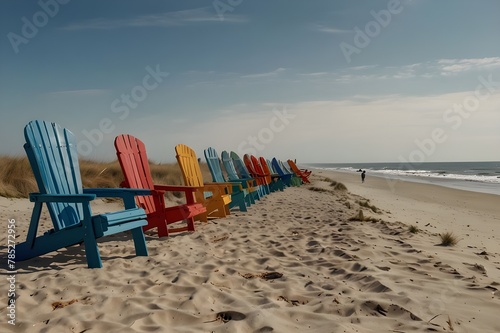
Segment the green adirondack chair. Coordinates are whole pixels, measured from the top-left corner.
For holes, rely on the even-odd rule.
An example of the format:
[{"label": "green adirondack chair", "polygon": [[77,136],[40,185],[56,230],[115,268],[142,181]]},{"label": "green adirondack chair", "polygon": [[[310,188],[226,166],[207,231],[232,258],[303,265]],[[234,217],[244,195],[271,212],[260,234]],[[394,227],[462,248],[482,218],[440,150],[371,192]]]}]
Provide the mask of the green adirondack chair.
[{"label": "green adirondack chair", "polygon": [[[36,120],[28,123],[24,131],[26,142],[24,146],[26,152],[39,188],[39,193],[30,193],[29,198],[34,205],[26,240],[16,246],[16,259],[20,261],[46,254],[75,244],[84,243],[86,257],[89,268],[101,268],[102,264],[96,240],[101,237],[130,230],[132,233],[137,256],[147,256],[148,254],[142,227],[147,225],[145,210],[136,207],[134,196],[139,195],[148,195],[151,191],[134,189],[83,189],[77,155],[77,148],[74,136],[69,130],[61,128],[58,124]],[[92,216],[90,202],[97,197],[114,197],[123,199],[125,210]],[[42,207],[45,202],[53,224],[53,228],[42,235],[37,235]]]},{"label": "green adirondack chair", "polygon": [[247,211],[247,206],[251,206],[252,202],[255,203],[247,190],[243,188],[240,182],[227,182],[223,175],[220,163],[220,160],[214,148],[210,147],[204,150],[204,155],[210,171],[211,173],[213,182],[217,183],[226,184],[232,187],[231,199],[232,200],[229,206],[231,208],[238,206],[241,211]]}]

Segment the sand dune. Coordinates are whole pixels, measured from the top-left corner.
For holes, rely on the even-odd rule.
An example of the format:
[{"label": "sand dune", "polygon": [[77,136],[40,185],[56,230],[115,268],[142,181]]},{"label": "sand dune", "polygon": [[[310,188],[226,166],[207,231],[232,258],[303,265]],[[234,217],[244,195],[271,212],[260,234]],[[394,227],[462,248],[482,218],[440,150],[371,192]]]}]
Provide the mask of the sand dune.
[{"label": "sand dune", "polygon": [[[153,231],[146,233],[150,257],[135,257],[130,236],[117,235],[102,239],[99,245],[104,265],[102,269],[87,269],[82,246],[75,246],[18,264],[16,326],[7,324],[6,307],[1,309],[1,332],[340,332],[500,332],[500,252],[498,244],[498,208],[479,209],[482,205],[469,198],[468,214],[457,223],[451,212],[465,214],[448,204],[448,210],[440,211],[437,203],[413,199],[410,189],[423,193],[415,184],[406,184],[409,193],[391,193],[368,178],[364,188],[357,184],[357,178],[317,171],[313,184],[271,194],[243,213],[235,211],[230,217],[196,225],[197,232],[158,239]],[[32,205],[26,200],[0,198],[1,219],[16,218],[19,241],[25,237]],[[462,240],[454,247],[438,247],[440,231],[454,231]],[[323,176],[343,180],[351,193],[333,190]],[[6,227],[2,223],[2,261],[6,261]],[[462,200],[460,191],[446,189],[449,200]],[[361,210],[374,221],[349,220]],[[378,213],[360,205],[366,198],[380,209]],[[94,211],[113,210],[113,205],[100,202]],[[421,231],[415,234],[407,230],[415,218]],[[7,304],[7,290],[1,293],[1,304]],[[397,196],[403,204],[392,204],[391,196]],[[496,196],[479,197],[499,202]]]}]

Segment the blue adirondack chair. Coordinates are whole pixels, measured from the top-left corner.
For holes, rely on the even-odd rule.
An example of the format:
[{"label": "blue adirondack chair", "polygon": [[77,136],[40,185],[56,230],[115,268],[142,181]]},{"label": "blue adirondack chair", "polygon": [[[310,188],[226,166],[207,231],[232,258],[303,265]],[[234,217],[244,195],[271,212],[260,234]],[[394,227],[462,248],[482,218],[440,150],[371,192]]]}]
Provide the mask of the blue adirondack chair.
[{"label": "blue adirondack chair", "polygon": [[288,186],[289,187],[291,186],[289,182],[288,176],[280,174],[276,171],[272,163],[269,159],[265,159],[262,157],[261,156],[262,161],[265,161],[271,173],[271,175],[275,175],[275,176],[279,177],[279,178],[283,184],[284,187]]},{"label": "blue adirondack chair", "polygon": [[226,171],[227,176],[229,181],[234,182],[240,182],[243,188],[247,189],[254,200],[259,200],[264,194],[261,186],[257,184],[256,180],[253,178],[240,178],[236,170],[232,159],[227,151],[223,151],[221,154],[222,163]]},{"label": "blue adirondack chair", "polygon": [[[147,257],[148,253],[142,227],[147,225],[145,210],[136,207],[135,200],[136,195],[150,195],[150,190],[126,189],[83,189],[77,155],[77,148],[74,136],[69,130],[61,128],[58,124],[36,120],[28,123],[24,131],[26,142],[24,146],[26,152],[39,188],[39,193],[30,193],[29,198],[34,205],[26,241],[16,246],[16,259],[22,261],[80,243],[84,243],[86,257],[89,268],[101,268],[102,264],[96,239],[105,236],[128,230],[132,232],[135,247],[136,255]],[[123,199],[125,210],[92,216],[90,202],[97,197],[115,197]],[[37,234],[42,207],[46,203],[54,228],[37,237]]]},{"label": "blue adirondack chair", "polygon": [[285,184],[285,185],[290,186],[295,185],[293,184],[292,183],[292,177],[293,175],[289,173],[285,173],[280,166],[276,158],[273,158],[271,162],[268,161],[268,164],[272,166],[274,172],[281,176],[281,178]]},{"label": "blue adirondack chair", "polygon": [[[233,151],[231,151],[230,156],[233,161],[233,165],[234,165],[241,179],[242,178],[252,178],[252,177],[249,172],[244,163],[238,155]],[[257,183],[260,187],[262,196],[265,195],[270,194],[270,189],[266,181],[261,177],[259,178],[255,178]]]},{"label": "blue adirondack chair", "polygon": [[249,206],[255,202],[249,194],[248,190],[244,189],[243,188],[240,182],[227,182],[223,175],[222,170],[220,164],[220,160],[214,148],[210,147],[204,150],[204,155],[210,171],[211,173],[213,182],[227,184],[232,186],[232,190],[231,197],[232,200],[229,206],[231,208],[238,206],[241,211],[247,211],[247,206]]},{"label": "blue adirondack chair", "polygon": [[300,177],[299,177],[290,169],[289,168],[288,164],[283,162],[280,160],[278,162],[281,168],[284,172],[286,174],[290,174],[292,175],[292,179],[291,181],[293,186],[301,186],[303,182],[302,181]]}]

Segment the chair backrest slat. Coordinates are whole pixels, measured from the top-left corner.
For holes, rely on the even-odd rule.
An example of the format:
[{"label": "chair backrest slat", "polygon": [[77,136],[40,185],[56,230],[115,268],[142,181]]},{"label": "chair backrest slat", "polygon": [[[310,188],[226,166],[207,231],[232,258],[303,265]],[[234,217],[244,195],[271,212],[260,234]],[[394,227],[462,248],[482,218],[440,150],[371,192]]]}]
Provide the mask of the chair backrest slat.
[{"label": "chair backrest slat", "polygon": [[211,173],[212,174],[212,178],[214,182],[227,182],[224,178],[220,162],[220,160],[215,149],[211,147],[208,148],[204,150],[204,155]]},{"label": "chair backrest slat", "polygon": [[248,169],[246,167],[244,163],[240,158],[235,152],[231,151],[230,156],[233,161],[234,166],[235,166],[237,171],[241,177],[242,178],[251,178],[251,176]]},{"label": "chair backrest slat", "polygon": [[176,153],[176,157],[180,167],[183,174],[185,185],[188,186],[203,187],[204,185],[201,171],[195,152],[189,147],[183,144],[179,144],[175,147]]},{"label": "chair backrest slat", "polygon": [[226,150],[221,153],[221,158],[229,180],[232,181],[236,181],[240,179],[234,165],[233,161]]},{"label": "chair backrest slat", "polygon": [[[116,137],[114,143],[117,155],[125,180],[127,187],[132,188],[150,189],[153,190],[154,186],[151,174],[147,155],[144,143],[142,141],[131,135],[122,134]],[[136,196],[136,202],[138,207],[142,207],[148,215],[156,210],[152,196]]]},{"label": "chair backrest slat", "polygon": [[[76,142],[73,133],[66,129],[61,128],[58,124],[37,120],[28,123],[25,128],[24,133],[26,141],[24,148],[26,152],[34,174],[40,193],[45,194],[79,194],[83,193],[80,171],[78,160]],[[83,208],[81,203],[56,203],[54,202],[47,205],[56,231],[79,223],[83,217]]]}]

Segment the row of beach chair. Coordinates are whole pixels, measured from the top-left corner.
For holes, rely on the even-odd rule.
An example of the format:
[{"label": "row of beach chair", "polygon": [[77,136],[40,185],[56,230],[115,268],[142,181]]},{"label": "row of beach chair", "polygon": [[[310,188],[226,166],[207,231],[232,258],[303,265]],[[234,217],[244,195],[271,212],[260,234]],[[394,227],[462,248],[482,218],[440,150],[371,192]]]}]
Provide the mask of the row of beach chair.
[{"label": "row of beach chair", "polygon": [[[244,212],[257,201],[275,191],[282,191],[289,186],[299,186],[303,183],[309,183],[310,171],[299,169],[291,159],[284,163],[274,158],[270,160],[245,154],[242,159],[234,152],[223,151],[220,157],[214,148],[208,148],[203,152],[212,177],[212,182],[205,182],[194,150],[182,143],[175,147],[176,157],[184,179],[184,186],[153,184],[145,144],[140,140],[130,135],[118,135],[115,140],[115,148],[124,178],[120,188],[83,188],[78,161],[75,137],[71,132],[55,123],[36,120],[25,126],[25,149],[39,189],[39,193],[30,193],[29,198],[34,204],[26,241],[16,245],[16,260],[20,261],[40,256],[69,246],[84,243],[88,268],[101,268],[102,264],[97,242],[101,237],[131,230],[137,256],[147,256],[148,252],[144,235],[144,230],[155,229],[160,238],[174,232],[195,232],[195,221],[206,222],[210,219],[226,217],[233,208]],[[98,197],[122,198],[124,210],[94,216],[89,203]],[[38,231],[43,204],[47,206],[54,228],[38,236]],[[168,206],[164,199],[167,192],[183,192],[185,203]]]}]

